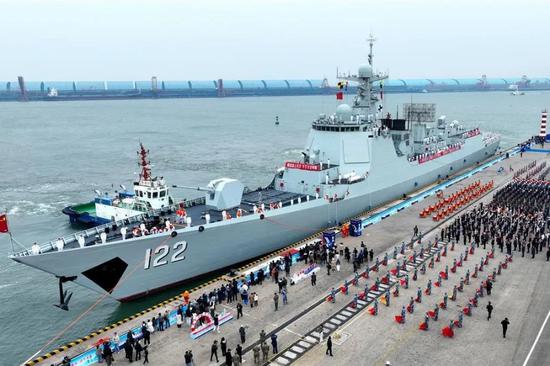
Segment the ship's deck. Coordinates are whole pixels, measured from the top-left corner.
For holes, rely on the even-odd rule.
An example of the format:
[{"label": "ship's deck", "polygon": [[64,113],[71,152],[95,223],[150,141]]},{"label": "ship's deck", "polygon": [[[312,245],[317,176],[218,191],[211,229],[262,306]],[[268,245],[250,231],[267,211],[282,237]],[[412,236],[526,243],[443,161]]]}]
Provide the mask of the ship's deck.
[{"label": "ship's deck", "polygon": [[[123,220],[99,226],[72,234],[60,239],[64,240],[64,249],[79,248],[78,237],[84,236],[84,246],[101,244],[100,234],[104,231],[107,235],[107,243],[122,240],[121,227],[127,227],[126,239],[133,238],[132,231],[143,223],[150,231],[153,227],[164,228],[167,219],[177,229],[186,227],[185,223],[176,215],[176,211],[183,203],[187,216],[191,218],[191,226],[206,225],[205,214],[210,214],[210,223],[222,221],[222,211],[205,204],[204,197],[193,200],[185,201],[166,208],[149,212]],[[282,191],[271,188],[264,188],[244,193],[239,206],[225,211],[233,218],[237,218],[237,210],[241,208],[243,217],[254,213],[254,206],[261,207],[263,202],[265,210],[270,210],[270,205],[281,203],[284,208],[299,201],[307,201],[308,195]],[[46,243],[41,246],[41,253],[57,251],[56,242],[59,238]],[[29,255],[32,251],[25,251],[18,254],[22,256]],[[313,195],[309,199],[316,199]]]}]

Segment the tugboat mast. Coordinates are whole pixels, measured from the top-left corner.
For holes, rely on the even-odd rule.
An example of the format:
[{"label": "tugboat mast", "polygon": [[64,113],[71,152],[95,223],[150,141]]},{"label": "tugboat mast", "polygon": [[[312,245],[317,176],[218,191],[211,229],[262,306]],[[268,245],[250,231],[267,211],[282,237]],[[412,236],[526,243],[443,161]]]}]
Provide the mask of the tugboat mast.
[{"label": "tugboat mast", "polygon": [[138,165],[142,168],[140,174],[140,183],[143,181],[150,181],[151,177],[151,174],[150,161],[148,161],[148,156],[149,150],[145,150],[145,149],[142,143],[140,141],[140,151],[137,152],[138,156],[139,156]]}]

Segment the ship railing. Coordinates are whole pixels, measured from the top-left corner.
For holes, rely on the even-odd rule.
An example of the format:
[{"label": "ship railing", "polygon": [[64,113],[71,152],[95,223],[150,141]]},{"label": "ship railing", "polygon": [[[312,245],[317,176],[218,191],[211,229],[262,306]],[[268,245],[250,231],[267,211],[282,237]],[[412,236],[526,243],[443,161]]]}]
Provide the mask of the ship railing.
[{"label": "ship railing", "polygon": [[[139,224],[148,218],[165,213],[174,212],[183,204],[185,208],[206,203],[204,196],[190,200],[182,201],[166,207],[151,210],[138,215],[123,219],[117,220],[88,229],[76,232],[69,235],[52,240],[39,245],[40,249],[40,253],[45,253],[57,250],[56,244],[58,240],[62,240],[64,245],[67,246],[68,244],[77,243],[80,236],[86,238],[100,234],[108,228],[110,229],[115,225],[120,228],[121,227],[133,224]],[[32,249],[29,249],[12,254],[14,256],[19,257],[31,255],[32,253]]]}]

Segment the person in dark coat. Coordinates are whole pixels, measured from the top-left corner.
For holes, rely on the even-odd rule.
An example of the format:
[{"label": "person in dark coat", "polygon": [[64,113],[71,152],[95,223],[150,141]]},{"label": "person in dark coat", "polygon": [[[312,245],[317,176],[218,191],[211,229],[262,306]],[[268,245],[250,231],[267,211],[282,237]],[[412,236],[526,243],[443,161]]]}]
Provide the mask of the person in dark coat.
[{"label": "person in dark coat", "polygon": [[141,360],[141,353],[143,349],[139,341],[136,341],[134,345],[134,347],[136,354],[135,360]]},{"label": "person in dark coat", "polygon": [[226,366],[232,366],[233,364],[233,360],[232,356],[231,351],[232,350],[228,349],[225,355],[226,361]]},{"label": "person in dark coat", "polygon": [[274,332],[271,336],[271,342],[273,350],[273,354],[277,354],[278,352],[277,336]]},{"label": "person in dark coat", "polygon": [[501,322],[503,333],[503,338],[506,338],[507,329],[510,323],[507,317],[504,317],[506,318],[502,321]]},{"label": "person in dark coat", "polygon": [[239,357],[240,364],[241,363],[243,362],[242,357],[242,352],[243,350],[241,345],[239,343],[236,347],[236,353]]},{"label": "person in dark coat", "polygon": [[125,358],[126,358],[130,361],[128,362],[133,362],[133,348],[129,340],[127,340],[124,345],[125,354]]},{"label": "person in dark coat", "polygon": [[317,277],[315,273],[312,273],[311,278],[311,282],[312,286],[315,286],[316,285],[316,281]]},{"label": "person in dark coat", "polygon": [[215,356],[216,360],[216,362],[219,362],[217,351],[218,349],[217,339],[216,341],[215,339],[211,347],[211,352],[210,361],[212,361],[212,357]]},{"label": "person in dark coat", "polygon": [[113,359],[113,355],[112,350],[109,344],[104,344],[103,351],[103,358],[106,362],[107,366],[111,366]]},{"label": "person in dark coat", "polygon": [[332,351],[332,340],[330,335],[327,340],[327,344],[326,355],[330,355],[331,357],[333,356]]},{"label": "person in dark coat", "polygon": [[246,340],[246,333],[245,329],[243,325],[241,325],[239,329],[239,332],[241,343],[244,344]]},{"label": "person in dark coat", "polygon": [[493,310],[493,306],[489,300],[487,307],[486,305],[486,307],[488,314],[487,320],[490,320],[491,318],[491,314]]},{"label": "person in dark coat", "polygon": [[224,337],[222,337],[220,343],[220,345],[222,357],[225,357],[227,350],[227,343]]}]

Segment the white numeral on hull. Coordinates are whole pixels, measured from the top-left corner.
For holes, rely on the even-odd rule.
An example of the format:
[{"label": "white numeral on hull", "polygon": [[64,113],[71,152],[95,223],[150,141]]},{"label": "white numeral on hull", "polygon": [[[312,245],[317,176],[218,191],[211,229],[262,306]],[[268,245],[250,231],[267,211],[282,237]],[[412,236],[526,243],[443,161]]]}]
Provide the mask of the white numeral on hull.
[{"label": "white numeral on hull", "polygon": [[[154,252],[151,248],[146,249],[144,265],[145,271],[151,267],[151,261],[152,259],[152,267],[158,267],[169,263],[166,258],[169,254],[171,250],[170,245],[161,245],[154,249]],[[185,259],[184,253],[188,246],[186,241],[182,241],[175,243],[172,247],[173,253],[170,259],[171,264]]]}]

